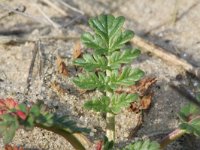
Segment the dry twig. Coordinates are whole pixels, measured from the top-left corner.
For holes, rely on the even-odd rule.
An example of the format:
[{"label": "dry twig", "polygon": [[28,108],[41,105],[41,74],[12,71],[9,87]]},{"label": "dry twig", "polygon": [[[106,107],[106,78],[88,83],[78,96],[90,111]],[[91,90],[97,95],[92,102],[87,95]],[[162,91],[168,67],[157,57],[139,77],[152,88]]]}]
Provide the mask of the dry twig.
[{"label": "dry twig", "polygon": [[35,17],[27,13],[23,12],[21,12],[10,7],[4,4],[0,4],[0,9],[7,10],[7,11],[15,13],[28,18],[37,22],[42,23],[46,23],[44,19],[43,21],[43,19],[39,17]]},{"label": "dry twig", "polygon": [[40,42],[39,40],[35,45],[32,58],[31,63],[29,69],[28,77],[27,78],[27,89],[26,93],[28,94],[28,93],[30,89],[32,78],[33,71],[35,63],[36,57],[38,53],[39,49],[40,51],[40,45],[41,47]]},{"label": "dry twig", "polygon": [[[9,11],[7,12],[6,12],[1,15],[0,14],[0,19],[2,19],[8,16],[10,16],[14,14],[14,12],[13,11]],[[21,5],[17,7],[13,10],[21,12],[25,12],[26,8],[24,5]]]},{"label": "dry twig", "polygon": [[50,6],[57,11],[63,15],[65,15],[66,17],[67,13],[66,12],[52,2],[53,1],[47,0],[42,0],[42,1]]},{"label": "dry twig", "polygon": [[65,41],[70,40],[76,40],[80,38],[81,37],[76,36],[78,37],[74,36],[61,36],[57,35],[59,36],[41,36],[37,37],[37,39],[36,38],[29,36],[20,37],[14,36],[0,36],[0,44],[10,44],[10,43],[14,44],[18,44],[28,42],[33,42],[38,41],[38,39],[41,40],[61,40]]},{"label": "dry twig", "polygon": [[61,0],[57,0],[60,4],[72,10],[81,14],[82,15],[84,15],[84,12],[70,5],[65,2],[64,2]]},{"label": "dry twig", "polygon": [[146,41],[138,36],[135,36],[131,42],[133,44],[141,48],[146,51],[153,53],[155,56],[159,57],[164,60],[171,63],[176,64],[174,65],[179,66],[184,69],[184,70],[193,74],[197,77],[200,78],[200,68],[195,67],[189,63],[185,60],[176,56],[157,46],[152,43]]},{"label": "dry twig", "polygon": [[59,29],[61,26],[50,19],[50,17],[49,17],[42,11],[40,7],[36,6],[38,5],[36,3],[35,6],[38,10],[43,16],[55,29]]}]

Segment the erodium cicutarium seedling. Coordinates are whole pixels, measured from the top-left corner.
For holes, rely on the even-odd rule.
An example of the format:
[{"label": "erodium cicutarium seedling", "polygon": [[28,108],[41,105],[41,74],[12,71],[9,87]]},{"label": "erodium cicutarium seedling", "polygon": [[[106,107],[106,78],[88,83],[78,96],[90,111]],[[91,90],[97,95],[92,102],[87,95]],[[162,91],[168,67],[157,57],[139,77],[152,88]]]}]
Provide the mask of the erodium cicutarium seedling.
[{"label": "erodium cicutarium seedling", "polygon": [[84,108],[93,110],[97,112],[101,112],[106,113],[106,121],[107,127],[106,134],[109,140],[115,140],[115,116],[120,112],[122,108],[129,106],[131,102],[137,100],[138,96],[137,94],[131,94],[123,93],[119,94],[115,93],[115,90],[120,87],[125,87],[133,85],[139,80],[141,79],[144,74],[144,72],[138,68],[132,68],[130,65],[133,59],[137,58],[140,53],[139,49],[126,48],[124,45],[132,39],[134,35],[133,31],[127,30],[123,28],[124,22],[125,21],[124,17],[115,17],[111,15],[100,15],[100,16],[93,18],[89,20],[89,24],[93,31],[93,33],[85,32],[81,37],[82,43],[88,48],[92,49],[94,52],[83,54],[83,57],[74,61],[74,64],[83,68],[84,68],[84,73],[79,74],[78,77],[73,80],[76,85],[82,89],[91,90],[98,90],[102,93],[102,97],[97,97],[93,99],[86,102]]}]

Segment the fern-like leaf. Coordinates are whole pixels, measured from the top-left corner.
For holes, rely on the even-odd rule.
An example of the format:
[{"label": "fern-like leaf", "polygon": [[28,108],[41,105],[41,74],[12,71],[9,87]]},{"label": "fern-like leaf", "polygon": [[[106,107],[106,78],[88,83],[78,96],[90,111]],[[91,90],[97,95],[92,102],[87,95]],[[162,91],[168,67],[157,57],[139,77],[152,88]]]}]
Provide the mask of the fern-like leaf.
[{"label": "fern-like leaf", "polygon": [[181,108],[180,113],[179,111],[179,116],[181,120],[181,124],[179,126],[180,129],[185,130],[185,132],[193,134],[197,136],[200,136],[200,110],[198,106],[192,103],[190,103]]},{"label": "fern-like leaf", "polygon": [[127,50],[122,51],[124,52],[116,51],[111,54],[112,55],[108,57],[109,63],[112,69],[116,69],[120,68],[121,64],[125,64],[130,63],[133,59],[137,58],[140,54],[140,50],[136,49],[132,50],[134,49],[125,49]]},{"label": "fern-like leaf", "polygon": [[105,96],[99,97],[101,98],[96,98],[92,100],[88,101],[84,104],[84,107],[87,109],[93,110],[97,112],[105,112],[105,113],[109,112],[114,114],[118,114],[121,110],[123,108],[129,106],[131,102],[135,101],[138,97],[138,95],[136,94],[118,94],[116,95],[112,95],[111,97]]},{"label": "fern-like leaf", "polygon": [[136,100],[137,100],[138,96],[137,94],[128,94],[122,93],[124,94],[117,94],[112,96],[111,101],[111,107],[110,105],[112,113],[117,114],[121,111],[122,108],[127,107],[131,104],[130,103]]},{"label": "fern-like leaf", "polygon": [[94,71],[95,69],[99,69],[104,70],[110,68],[107,65],[107,61],[104,56],[102,56],[95,54],[91,55],[89,54],[85,54],[84,53],[83,58],[76,59],[74,62],[74,64],[83,68],[88,71]]},{"label": "fern-like leaf", "polygon": [[89,20],[89,24],[91,28],[95,31],[95,34],[93,35],[90,33],[84,33],[81,38],[83,43],[89,48],[93,48],[98,54],[104,54],[112,52],[123,47],[125,43],[129,41],[133,36],[134,35],[133,32],[128,30],[122,31],[122,27],[124,23],[125,20],[124,17],[120,17],[122,16],[115,18],[114,16],[110,15],[100,15],[99,17],[93,18]]},{"label": "fern-like leaf", "polygon": [[74,78],[73,82],[79,87],[83,89],[91,90],[96,89],[96,88],[102,90],[100,89],[104,89],[106,85],[105,82],[105,78],[106,78],[104,74],[102,73],[98,73],[97,75],[93,72],[87,72],[89,73],[82,75],[84,74],[80,74],[77,78]]},{"label": "fern-like leaf", "polygon": [[125,67],[125,69],[124,67],[119,75],[119,72],[115,70],[113,71],[112,71],[111,75],[109,79],[110,83],[109,82],[110,88],[115,89],[119,86],[121,85],[123,86],[127,86],[134,85],[136,81],[138,81],[143,77],[144,73],[142,70],[138,69],[133,69],[130,67]]},{"label": "fern-like leaf", "polygon": [[182,107],[179,113],[179,117],[182,121],[186,121],[186,122],[190,120],[192,117],[192,116],[195,117],[195,116],[200,114],[200,110],[198,106],[192,103],[190,103]]},{"label": "fern-like leaf", "polygon": [[110,103],[110,98],[106,96],[101,96],[103,97],[92,99],[94,100],[87,101],[84,105],[85,108],[88,109],[93,110],[97,112],[106,112],[104,113],[109,112],[111,111],[109,107]]}]

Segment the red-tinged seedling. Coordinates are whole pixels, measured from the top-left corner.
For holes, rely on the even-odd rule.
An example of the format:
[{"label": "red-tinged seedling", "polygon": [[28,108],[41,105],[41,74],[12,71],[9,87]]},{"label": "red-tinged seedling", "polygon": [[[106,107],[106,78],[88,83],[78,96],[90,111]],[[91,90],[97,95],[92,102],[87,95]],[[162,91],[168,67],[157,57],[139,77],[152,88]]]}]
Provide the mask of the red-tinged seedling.
[{"label": "red-tinged seedling", "polygon": [[15,100],[11,98],[6,98],[8,99],[0,99],[0,135],[2,136],[4,144],[6,144],[10,143],[14,136],[17,129],[22,128],[26,130],[31,130],[35,127],[37,127],[51,131],[62,136],[71,143],[74,148],[82,150],[85,150],[85,148],[79,140],[76,135],[79,134],[84,133],[88,133],[89,131],[88,129],[82,128],[77,127],[75,122],[71,120],[70,120],[65,116],[60,116],[54,113],[50,113],[44,109],[44,104],[41,102],[39,102],[28,107],[24,104],[20,104]]}]

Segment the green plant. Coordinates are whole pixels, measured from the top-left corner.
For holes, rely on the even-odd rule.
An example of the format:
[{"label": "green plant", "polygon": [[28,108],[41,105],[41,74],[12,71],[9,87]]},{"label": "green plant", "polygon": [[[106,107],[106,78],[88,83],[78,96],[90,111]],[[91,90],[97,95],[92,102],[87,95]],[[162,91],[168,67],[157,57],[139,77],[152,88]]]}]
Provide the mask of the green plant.
[{"label": "green plant", "polygon": [[[118,17],[116,18],[110,15],[99,15],[101,16],[89,20],[90,27],[94,30],[94,34],[88,33],[84,33],[81,38],[83,43],[89,48],[93,49],[93,54],[84,54],[82,58],[77,59],[73,62],[78,66],[84,68],[84,73],[75,78],[74,79],[74,83],[81,88],[88,90],[98,89],[102,94],[102,96],[86,102],[84,106],[88,109],[91,109],[98,112],[102,112],[107,114],[106,120],[107,126],[107,137],[105,136],[103,141],[100,141],[97,145],[96,150],[111,150],[118,149],[114,147],[115,123],[115,116],[125,107],[129,106],[130,103],[138,99],[138,94],[119,93],[115,92],[119,87],[121,88],[133,85],[139,80],[140,80],[144,73],[139,69],[133,69],[129,66],[133,59],[137,57],[141,52],[137,49],[129,49],[125,48],[125,43],[129,41],[133,36],[133,32],[128,30],[123,29],[124,17]],[[70,120],[65,116],[60,116],[55,113],[51,113],[47,111],[43,103],[39,102],[30,106],[23,104],[18,104],[13,98],[8,98],[6,99],[0,99],[0,134],[5,144],[9,143],[13,138],[17,129],[22,128],[26,130],[31,130],[35,127],[37,127],[51,131],[62,136],[71,143],[74,148],[78,150],[86,150],[85,146],[77,135],[85,136],[81,133],[87,133],[90,131],[85,128],[81,128],[77,127],[75,122]],[[199,103],[200,99],[200,94],[198,94],[196,98],[188,97],[191,98],[193,103],[190,103],[181,108],[179,113],[180,123],[179,127],[163,138],[160,142],[147,140],[140,140],[127,145],[120,150],[158,150],[164,148],[172,142],[185,134],[192,134],[200,137],[200,107]]]},{"label": "green plant", "polygon": [[115,90],[119,87],[125,87],[133,85],[144,75],[144,72],[139,69],[133,69],[130,65],[133,59],[137,57],[141,52],[137,49],[125,48],[125,44],[133,38],[134,34],[132,31],[123,29],[123,25],[125,20],[124,17],[115,17],[111,15],[100,15],[100,16],[90,19],[89,22],[90,27],[93,29],[94,33],[87,32],[82,35],[81,39],[84,45],[88,48],[94,49],[92,54],[87,53],[83,55],[83,58],[75,59],[74,64],[83,68],[84,68],[84,73],[80,74],[73,80],[76,85],[82,89],[91,90],[97,89],[102,92],[102,96],[86,102],[84,106],[85,108],[95,110],[93,111],[106,113],[106,120],[107,128],[106,133],[109,140],[115,140],[115,115],[119,113],[123,107],[128,107],[130,103],[138,99],[138,94],[129,94],[125,93],[119,94],[115,93]]},{"label": "green plant", "polygon": [[179,127],[170,133],[160,141],[161,148],[163,148],[169,144],[170,143],[176,140],[186,134],[192,134],[198,137],[200,137],[200,107],[196,105],[193,103],[188,103],[188,104],[181,108],[180,112],[179,113],[180,122]]},{"label": "green plant", "polygon": [[62,136],[68,141],[77,149],[84,150],[85,148],[82,144],[77,137],[75,133],[79,133],[84,132],[86,133],[90,130],[83,128],[81,128],[77,127],[75,122],[70,120],[66,117],[64,116],[60,116],[56,114],[48,113],[50,112],[46,111],[44,105],[41,103],[33,104],[32,106],[28,107],[24,104],[19,104],[14,100],[12,98],[9,98],[5,99],[0,99],[0,134],[3,138],[4,145],[10,143],[14,136],[17,129],[22,128],[26,130],[31,130],[35,127],[37,127],[51,131]]}]

